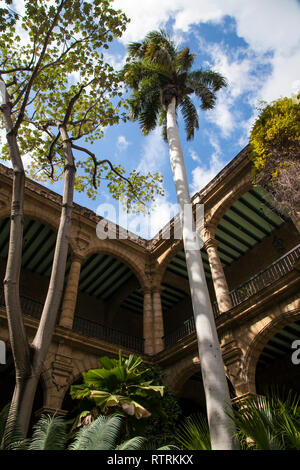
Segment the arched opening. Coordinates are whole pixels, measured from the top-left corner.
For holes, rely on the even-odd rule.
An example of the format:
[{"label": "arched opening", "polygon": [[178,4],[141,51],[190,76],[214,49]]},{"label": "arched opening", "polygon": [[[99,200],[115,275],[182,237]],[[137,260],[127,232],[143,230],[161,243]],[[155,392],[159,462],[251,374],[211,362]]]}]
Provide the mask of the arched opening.
[{"label": "arched opening", "polygon": [[[194,331],[193,313],[186,262],[184,250],[180,250],[173,258],[168,265],[164,274],[161,286],[162,286],[161,297],[164,318],[165,340],[165,345],[170,346],[183,337]],[[206,279],[212,302],[214,307],[215,299],[210,268],[206,251],[201,248],[201,253]]]},{"label": "arched opening", "polygon": [[[179,405],[182,411],[183,416],[188,416],[195,413],[200,413],[206,416],[206,402],[201,370],[200,370],[189,377],[186,382],[182,386],[178,395]],[[227,382],[231,399],[236,397],[235,391],[232,384],[227,377]]]},{"label": "arched opening", "polygon": [[295,351],[292,347],[293,342],[300,339],[300,320],[297,321],[289,324],[280,330],[270,338],[264,347],[260,355],[257,363],[255,376],[257,393],[264,395],[267,391],[275,388],[284,396],[291,390],[300,396],[300,365],[292,358]]},{"label": "arched opening", "polygon": [[107,341],[142,351],[143,327],[143,293],[136,275],[128,265],[118,258],[107,253],[95,253],[88,256],[84,261],[81,268],[74,322],[74,329],[90,336],[94,336]]},{"label": "arched opening", "polygon": [[[233,307],[257,292],[262,288],[276,280],[286,271],[286,267],[281,268],[285,262],[283,258],[288,257],[288,263],[294,255],[293,251],[298,256],[300,237],[292,221],[284,214],[279,212],[274,205],[270,194],[258,186],[251,189],[241,196],[231,206],[222,217],[217,226],[215,237],[219,243],[218,252],[224,271],[230,293]],[[271,271],[272,264],[278,262],[278,269]]]},{"label": "arched opening", "polygon": [[[22,259],[20,279],[20,291],[21,303],[24,314],[39,318],[41,314],[47,293],[52,266],[56,240],[56,234],[53,229],[37,220],[25,217],[23,231]],[[0,305],[4,307],[3,285],[3,281],[5,274],[9,243],[10,225],[10,219],[7,218],[0,221]],[[66,272],[68,271],[70,264],[69,257],[67,261]]]}]

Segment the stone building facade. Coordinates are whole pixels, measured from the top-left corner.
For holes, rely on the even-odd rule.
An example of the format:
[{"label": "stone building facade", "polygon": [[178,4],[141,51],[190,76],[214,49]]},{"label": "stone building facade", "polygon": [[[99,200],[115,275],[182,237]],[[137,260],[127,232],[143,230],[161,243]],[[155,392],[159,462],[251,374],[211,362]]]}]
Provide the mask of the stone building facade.
[{"label": "stone building facade", "polygon": [[[203,406],[204,399],[201,375],[184,252],[181,239],[175,239],[173,235],[178,223],[177,216],[151,241],[135,237],[121,238],[122,228],[107,224],[107,230],[116,229],[118,239],[100,239],[96,234],[97,223],[108,223],[90,210],[74,204],[72,224],[63,298],[52,342],[43,370],[37,408],[65,413],[67,409],[69,386],[80,378],[82,372],[98,366],[98,358],[104,355],[117,356],[120,348],[126,354],[133,352],[142,356],[145,362],[159,366],[166,371],[166,383],[181,399]],[[193,196],[192,202],[204,204],[205,212],[204,225],[196,227],[204,242],[201,251],[227,375],[233,397],[239,397],[263,392],[265,386],[272,384],[285,385],[300,393],[300,365],[292,363],[292,342],[300,337],[300,232],[286,215],[278,213],[266,193],[260,188],[253,188],[251,182],[251,169],[246,147],[204,188]],[[28,337],[33,338],[46,294],[61,208],[61,197],[35,182],[26,180],[24,233],[21,281],[21,298]],[[0,276],[3,281],[7,253],[12,175],[11,170],[1,165],[0,170]],[[0,340],[5,341],[9,352],[9,339],[2,287],[0,293]],[[0,380],[7,380],[7,394],[13,386],[8,364],[0,367]]]}]

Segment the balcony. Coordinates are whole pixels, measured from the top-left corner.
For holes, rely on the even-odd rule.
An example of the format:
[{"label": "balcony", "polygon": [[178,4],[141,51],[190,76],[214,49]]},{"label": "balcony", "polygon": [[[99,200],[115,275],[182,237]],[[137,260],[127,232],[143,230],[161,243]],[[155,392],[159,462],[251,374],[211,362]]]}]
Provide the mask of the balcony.
[{"label": "balcony", "polygon": [[[75,316],[72,330],[89,337],[105,341],[111,344],[113,344],[141,353],[143,352],[144,339],[124,333],[120,331],[81,317]],[[21,295],[20,298],[22,310],[24,314],[39,320],[42,313],[43,305],[44,304],[28,296]],[[5,308],[4,292],[2,287],[0,287],[0,307]]]},{"label": "balcony", "polygon": [[87,336],[96,338],[107,342],[113,344],[121,346],[140,353],[143,353],[144,347],[144,339],[142,338],[127,334],[116,329],[111,328],[104,325],[81,317],[75,316],[73,326],[73,330]]},{"label": "balcony", "polygon": [[[270,265],[252,277],[247,281],[239,285],[229,293],[232,301],[233,308],[237,306],[280,279],[293,270],[294,266],[300,259],[300,244],[278,259]],[[176,330],[165,336],[165,346],[166,348],[173,345],[184,337],[189,335],[195,331],[194,317],[190,317],[178,328]],[[213,312],[216,319],[221,315],[218,308],[217,302],[213,302]]]},{"label": "balcony", "polygon": [[[292,271],[295,265],[300,259],[300,244],[251,278],[246,282],[238,286],[230,292],[233,308],[239,305],[272,284]],[[143,338],[127,334],[118,330],[82,317],[75,315],[73,327],[74,331],[88,337],[97,339],[135,351],[143,354],[144,342]],[[165,348],[173,345],[183,338],[195,332],[195,328],[194,317],[190,317],[176,330],[165,336]],[[24,314],[34,318],[39,319],[41,315],[43,307],[42,303],[28,296],[21,295],[21,304]],[[0,307],[5,308],[4,294],[2,286],[0,289]],[[217,319],[220,315],[216,302],[213,302],[213,309],[215,317]]]}]

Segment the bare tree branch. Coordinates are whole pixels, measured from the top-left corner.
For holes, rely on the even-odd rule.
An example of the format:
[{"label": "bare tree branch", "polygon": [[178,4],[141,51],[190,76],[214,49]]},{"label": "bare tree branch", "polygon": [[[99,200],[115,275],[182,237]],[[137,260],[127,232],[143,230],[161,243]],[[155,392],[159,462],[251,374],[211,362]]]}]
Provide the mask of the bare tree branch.
[{"label": "bare tree branch", "polygon": [[130,180],[124,176],[116,170],[111,162],[107,159],[101,160],[97,160],[96,155],[87,149],[83,147],[77,145],[72,142],[71,145],[74,149],[87,153],[93,160],[94,165],[93,180],[93,186],[97,189],[96,176],[98,166],[105,164],[108,164],[113,172],[119,177],[123,180],[127,182],[130,186],[133,192],[136,194],[134,188],[134,187]]}]

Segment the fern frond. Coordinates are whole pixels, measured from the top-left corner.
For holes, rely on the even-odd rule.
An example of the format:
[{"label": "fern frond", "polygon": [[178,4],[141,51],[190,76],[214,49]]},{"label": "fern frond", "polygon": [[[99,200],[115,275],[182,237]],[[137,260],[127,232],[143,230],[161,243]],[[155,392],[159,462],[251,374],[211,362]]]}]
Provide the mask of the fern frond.
[{"label": "fern frond", "polygon": [[65,446],[66,438],[66,425],[63,417],[58,417],[47,415],[43,415],[34,427],[34,431],[30,445],[28,450],[63,450]]}]

